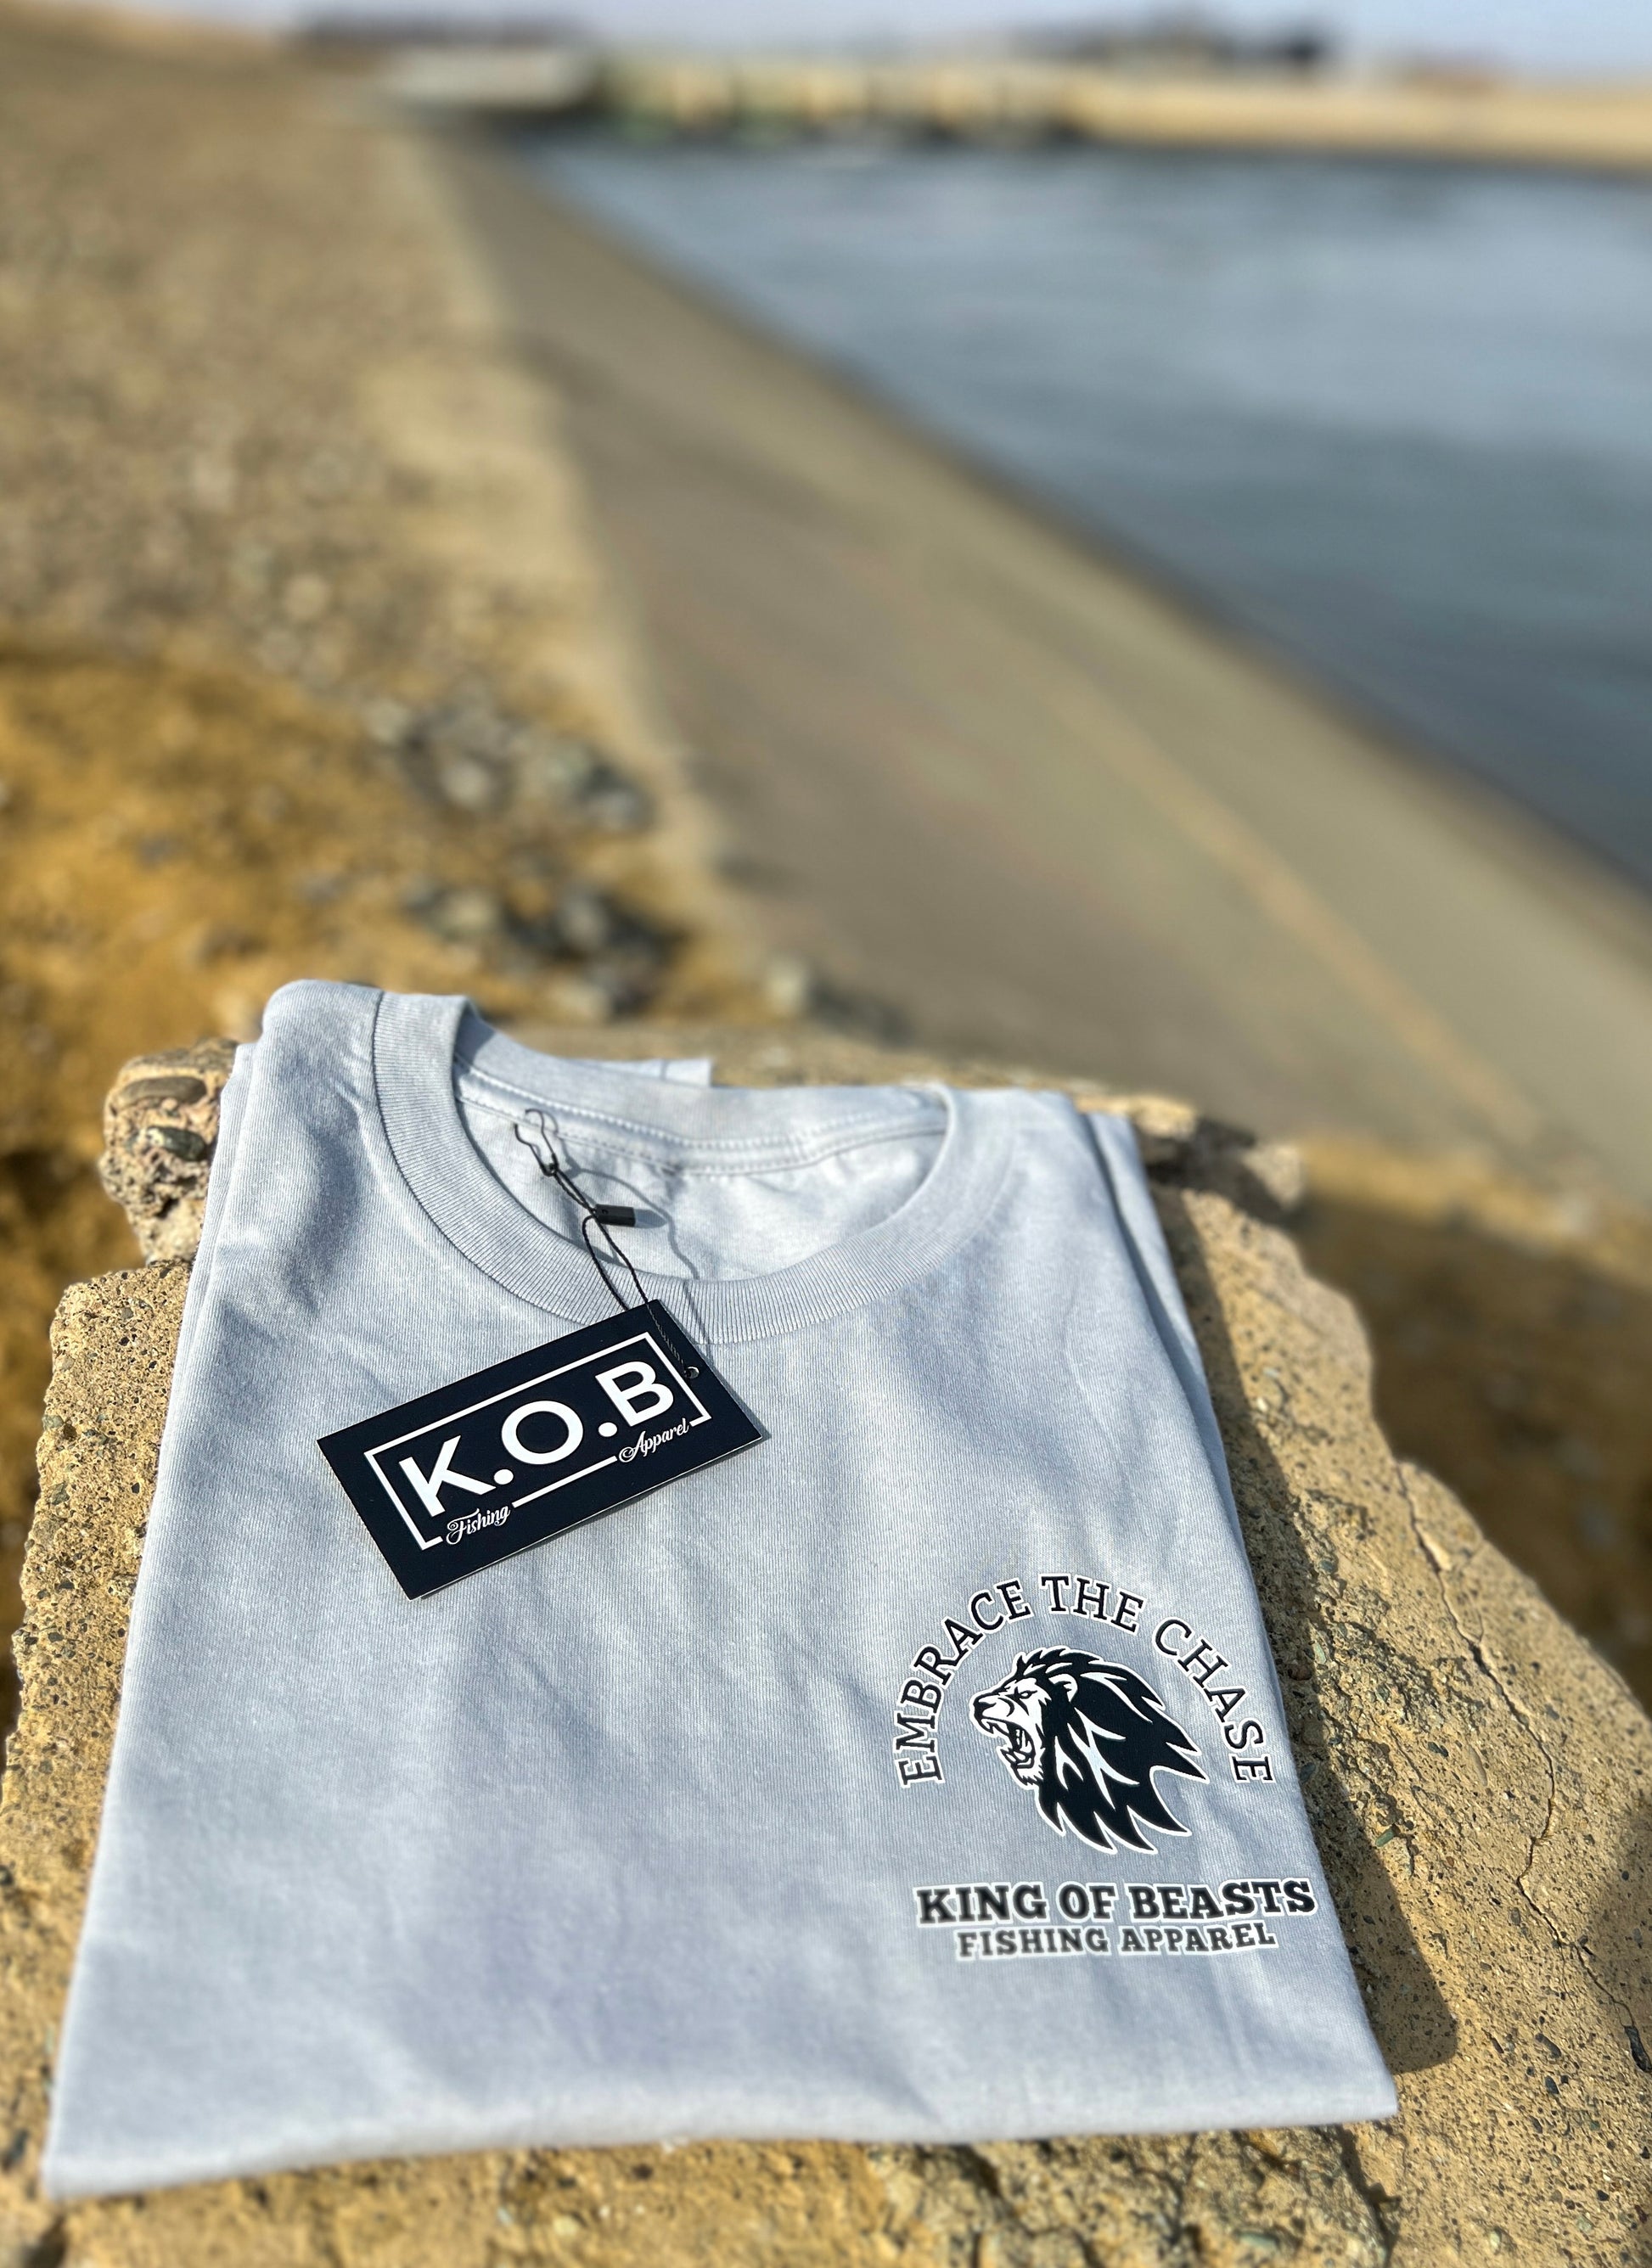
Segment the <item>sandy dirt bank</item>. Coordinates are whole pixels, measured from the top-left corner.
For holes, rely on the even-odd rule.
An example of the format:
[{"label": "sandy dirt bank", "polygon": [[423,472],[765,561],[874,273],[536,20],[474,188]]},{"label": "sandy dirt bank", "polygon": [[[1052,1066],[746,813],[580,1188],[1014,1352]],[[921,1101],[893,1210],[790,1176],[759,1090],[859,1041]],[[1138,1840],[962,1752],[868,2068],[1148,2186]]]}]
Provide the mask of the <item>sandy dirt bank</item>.
[{"label": "sandy dirt bank", "polygon": [[130,1257],[129,1240],[92,1175],[103,1094],[122,1059],[216,1031],[248,1037],[272,987],[301,973],[473,994],[496,1015],[599,1024],[618,1012],[769,1013],[735,911],[712,880],[704,827],[613,621],[542,395],[517,377],[422,179],[417,149],[271,51],[218,40],[111,39],[75,18],[0,11],[0,1621],[11,1624],[52,1308],[63,1282]]}]

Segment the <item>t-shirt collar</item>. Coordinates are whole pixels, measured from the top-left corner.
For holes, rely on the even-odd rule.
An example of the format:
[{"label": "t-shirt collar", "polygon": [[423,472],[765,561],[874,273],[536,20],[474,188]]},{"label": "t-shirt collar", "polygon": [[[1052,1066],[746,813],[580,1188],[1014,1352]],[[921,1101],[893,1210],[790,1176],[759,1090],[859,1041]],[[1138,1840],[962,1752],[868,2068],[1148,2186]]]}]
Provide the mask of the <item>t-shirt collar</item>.
[{"label": "t-shirt collar", "polygon": [[691,1279],[640,1272],[645,1293],[661,1300],[710,1345],[772,1336],[894,1297],[944,1263],[976,1231],[1002,1184],[1011,1150],[1014,1096],[971,1094],[938,1086],[760,1089],[703,1087],[638,1078],[623,1069],[547,1057],[492,1030],[463,998],[380,994],[374,1022],[373,1074],[380,1117],[397,1167],[417,1205],[459,1252],[511,1292],[573,1323],[594,1322],[614,1308],[583,1247],[532,1214],[492,1172],[466,1129],[455,1087],[455,1071],[473,1065],[494,1086],[520,1095],[523,1108],[561,1109],[623,1130],[627,1141],[726,1171],[771,1169],[891,1130],[892,1121],[941,1131],[939,1149],[923,1182],[897,1210],[791,1265],[767,1275]]}]

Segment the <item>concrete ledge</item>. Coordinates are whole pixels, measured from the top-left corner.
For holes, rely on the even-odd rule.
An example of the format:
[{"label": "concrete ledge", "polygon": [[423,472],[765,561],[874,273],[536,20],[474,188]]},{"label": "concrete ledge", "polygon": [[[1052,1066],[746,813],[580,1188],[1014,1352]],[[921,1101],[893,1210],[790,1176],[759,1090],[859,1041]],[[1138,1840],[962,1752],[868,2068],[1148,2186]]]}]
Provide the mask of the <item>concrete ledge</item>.
[{"label": "concrete ledge", "polygon": [[[945,2264],[945,2268],[1063,2268],[1101,2260],[1157,2268],[1216,2263],[1645,2262],[1652,2254],[1652,1975],[1643,1936],[1652,1855],[1652,1728],[1623,1685],[1496,1552],[1441,1485],[1393,1460],[1371,1418],[1367,1345],[1350,1307],[1308,1277],[1280,1221],[1290,1161],[1171,1103],[1134,1101],[1158,1202],[1210,1377],[1309,1805],[1338,1907],[1403,2106],[1388,2127],[917,2150],[726,2144],[667,2151],[518,2152],[326,2170],[53,2211],[33,2184],[58,2017],[79,1919],[188,1262],[175,1258],[70,1289],[58,1315],[18,1653],[25,1701],[0,1805],[0,2083],[11,2115],[0,2134],[0,2261],[14,2268],[502,2268],[504,2264]],[[899,1077],[920,1064],[840,1042],[733,1033],[612,1035],[614,1053],[712,1044],[726,1074],[750,1080]],[[589,1033],[531,1036],[589,1053]]]}]

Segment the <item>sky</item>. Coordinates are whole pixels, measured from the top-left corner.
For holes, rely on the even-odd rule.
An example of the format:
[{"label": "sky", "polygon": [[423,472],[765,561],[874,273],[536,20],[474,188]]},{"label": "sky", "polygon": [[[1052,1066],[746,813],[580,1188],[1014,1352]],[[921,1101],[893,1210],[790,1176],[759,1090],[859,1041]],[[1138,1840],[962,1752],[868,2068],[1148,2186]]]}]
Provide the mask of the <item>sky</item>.
[{"label": "sky", "polygon": [[[766,47],[895,37],[919,40],[1088,19],[1134,18],[1154,11],[1155,0],[165,0],[166,12],[267,23],[327,10],[490,16],[525,13],[566,15],[608,36],[693,44],[731,42]],[[1533,72],[1652,74],[1652,0],[1209,0],[1207,13],[1238,27],[1269,28],[1309,21],[1326,26],[1353,53],[1375,55],[1424,55],[1479,59]]]},{"label": "sky", "polygon": [[[1478,56],[1533,70],[1652,72],[1652,0],[1214,0],[1207,12],[1235,26],[1265,27],[1308,19],[1331,28],[1350,48],[1368,53],[1421,52]],[[586,0],[571,11],[600,28],[637,36],[739,39],[773,46],[786,40],[877,33],[931,37],[1009,26],[1149,13],[1142,0]]]}]

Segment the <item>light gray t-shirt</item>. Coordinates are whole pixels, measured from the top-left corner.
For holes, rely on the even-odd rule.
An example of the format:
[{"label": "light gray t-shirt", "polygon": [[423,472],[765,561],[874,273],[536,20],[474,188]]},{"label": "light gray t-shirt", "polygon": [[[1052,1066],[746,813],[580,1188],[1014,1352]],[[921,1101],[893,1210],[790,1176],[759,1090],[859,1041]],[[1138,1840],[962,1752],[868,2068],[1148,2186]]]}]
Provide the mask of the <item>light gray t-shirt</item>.
[{"label": "light gray t-shirt", "polygon": [[[1050,1094],[911,1087],[743,1091],[540,1057],[490,1031],[462,1002],[306,983],[284,990],[231,1079],[134,1610],[109,1791],[57,2071],[45,2178],[63,2198],[405,2152],[737,2135],[929,2141],[1369,2119],[1393,2110],[1307,1823],[1206,1386],[1128,1125]],[[567,1204],[516,1137],[535,1110],[589,1197],[638,1210],[622,1239],[658,1296],[769,1432],[760,1445],[419,1602],[405,1598],[315,1446],[318,1438],[612,1314]]]}]

